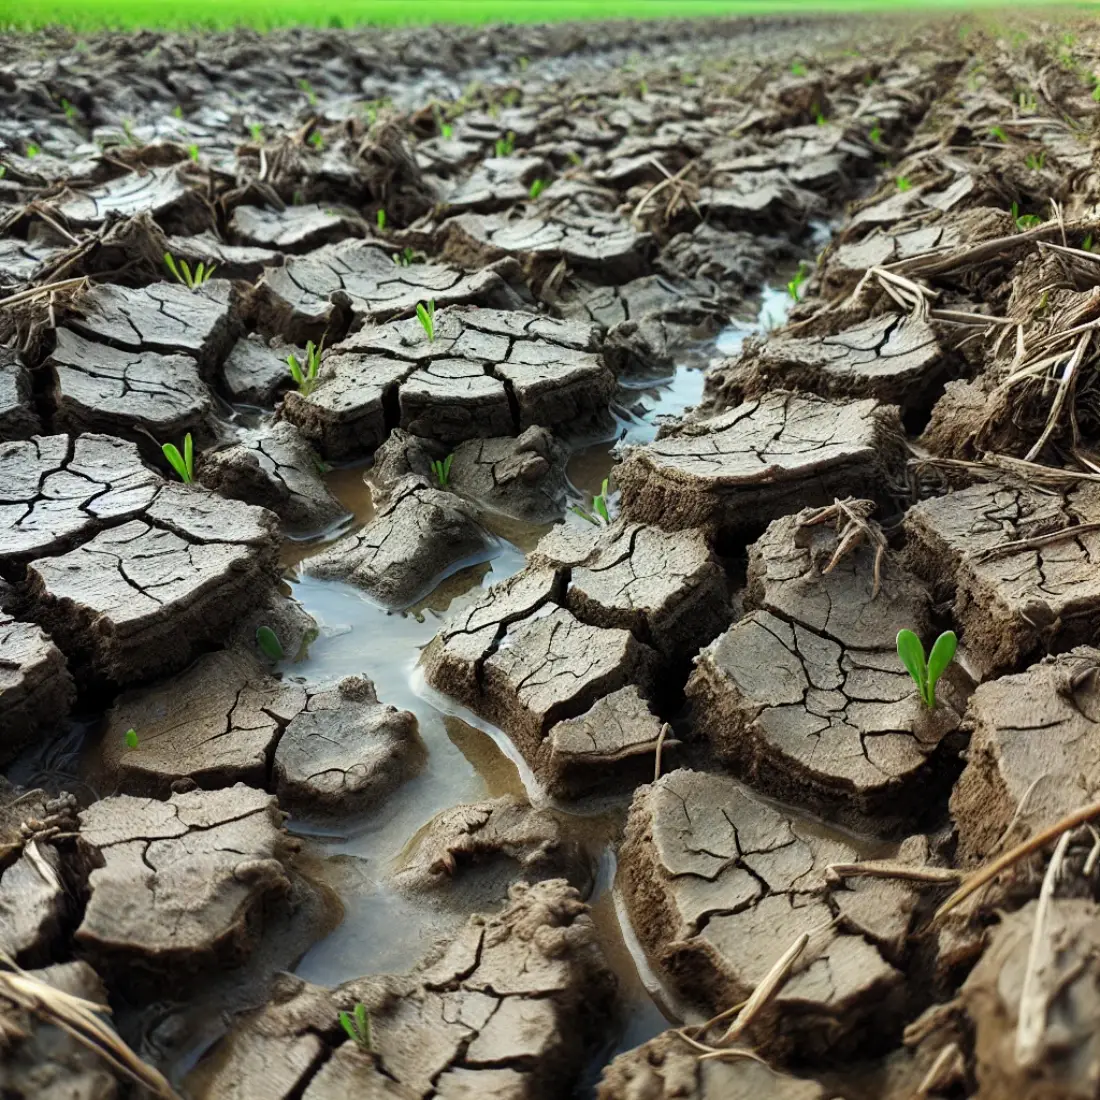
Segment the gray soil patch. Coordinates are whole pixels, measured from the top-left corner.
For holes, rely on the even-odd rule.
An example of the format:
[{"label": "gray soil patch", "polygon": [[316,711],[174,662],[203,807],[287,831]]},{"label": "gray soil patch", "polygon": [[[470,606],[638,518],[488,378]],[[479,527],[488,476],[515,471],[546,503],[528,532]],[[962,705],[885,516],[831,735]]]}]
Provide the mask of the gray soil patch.
[{"label": "gray soil patch", "polygon": [[679,989],[710,1016],[744,1000],[798,936],[807,932],[811,938],[788,981],[751,1027],[750,1035],[760,1053],[835,1058],[901,1026],[904,978],[864,936],[833,922],[834,914],[822,893],[826,865],[854,861],[856,852],[842,842],[826,839],[751,798],[730,778],[680,770],[636,791],[620,862],[622,887],[636,933],[649,953],[671,974]]},{"label": "gray soil patch", "polygon": [[301,363],[306,359],[303,349],[291,346],[272,347],[254,335],[236,342],[223,363],[221,371],[221,382],[228,397],[233,401],[265,407],[272,405],[280,394],[294,384],[289,370],[287,356],[293,352]]},{"label": "gray soil patch", "polygon": [[462,214],[443,223],[438,234],[444,257],[463,266],[478,266],[507,258],[518,260],[532,281],[541,283],[555,265],[562,261],[581,276],[601,282],[622,282],[645,274],[654,239],[647,233],[638,233],[623,219],[566,213],[550,218],[533,216],[511,219],[503,215]]},{"label": "gray soil patch", "polygon": [[196,478],[206,487],[227,497],[267,508],[280,517],[287,533],[293,535],[318,534],[349,515],[328,489],[322,477],[320,460],[291,423],[284,421],[240,433],[240,441],[234,446],[203,456]]},{"label": "gray soil patch", "polygon": [[28,438],[41,430],[41,424],[33,403],[31,376],[14,349],[0,348],[0,442]]},{"label": "gray soil patch", "polygon": [[875,595],[875,551],[864,547],[848,552],[830,572],[823,572],[838,547],[838,535],[830,524],[803,525],[815,514],[808,511],[775,522],[750,550],[747,614],[701,654],[686,689],[698,727],[737,774],[758,789],[831,818],[866,827],[867,817],[881,830],[908,826],[928,804],[947,764],[939,745],[960,724],[947,682],[941,681],[937,709],[928,711],[896,654],[896,632],[905,627],[927,637],[930,624],[927,589],[887,551],[881,566],[881,590]]},{"label": "gray soil patch", "polygon": [[604,1069],[597,1093],[598,1100],[777,1100],[827,1100],[829,1094],[817,1082],[799,1079],[776,1071],[763,1063],[751,1059],[700,1060],[698,1052],[672,1031],[666,1031],[636,1048],[618,1056]]},{"label": "gray soil patch", "polygon": [[654,443],[631,449],[616,474],[626,518],[675,530],[698,526],[746,533],[799,507],[831,504],[835,497],[854,496],[889,501],[892,486],[902,484],[905,452],[898,410],[871,400],[840,402],[812,396],[777,392],[736,407],[712,419],[676,425]]},{"label": "gray soil patch", "polygon": [[915,569],[928,578],[942,597],[954,596],[953,616],[980,678],[1019,668],[1038,653],[1062,651],[1097,639],[1100,605],[1100,532],[1093,527],[1100,519],[1100,496],[1091,485],[1064,495],[990,482],[917,503],[904,516],[909,555]]},{"label": "gray soil patch", "polygon": [[527,295],[516,285],[518,273],[512,265],[493,265],[470,275],[445,264],[431,263],[397,266],[388,251],[367,242],[346,240],[288,260],[286,266],[269,270],[257,287],[260,330],[279,334],[294,342],[320,338],[328,332],[345,327],[349,320],[355,328],[414,313],[416,303],[434,300],[438,309],[451,304],[469,304],[506,309],[522,307]]},{"label": "gray soil patch", "polygon": [[316,204],[305,204],[277,210],[248,206],[239,206],[234,210],[228,226],[229,234],[237,244],[262,247],[270,250],[288,253],[306,252],[324,245],[358,235],[362,232],[361,222]]},{"label": "gray soil patch", "polygon": [[[1100,788],[1100,688],[1095,675],[1100,666],[1100,651],[1082,646],[1058,657],[1047,658],[1019,675],[1005,676],[979,686],[970,702],[965,721],[971,735],[966,767],[952,795],[951,809],[958,828],[960,861],[968,866],[983,863],[1005,844],[1011,845],[1051,825],[1079,806],[1097,799]],[[1020,867],[1029,890],[1033,885],[1024,867]]]},{"label": "gray soil patch", "polygon": [[12,579],[30,559],[60,553],[110,524],[119,523],[143,512],[164,485],[160,477],[144,465],[135,444],[104,435],[83,435],[74,439],[66,435],[54,435],[0,444],[0,573]]},{"label": "gray soil patch", "polygon": [[254,949],[262,931],[264,907],[291,888],[286,865],[290,845],[274,797],[240,784],[224,790],[187,792],[159,801],[118,794],[98,801],[80,813],[80,836],[95,856],[84,917],[75,935],[80,952],[93,964],[112,974],[112,982],[163,993],[163,982],[242,964]]},{"label": "gray soil patch", "polygon": [[550,810],[535,810],[523,799],[513,794],[477,803],[455,806],[436,815],[418,833],[404,853],[394,882],[400,889],[416,893],[433,892],[443,905],[481,909],[503,901],[513,881],[532,883],[557,878],[566,879],[585,895],[592,884],[592,867],[580,843],[570,838],[561,817]]},{"label": "gray soil patch", "polygon": [[45,364],[53,373],[53,398],[56,428],[74,433],[97,432],[135,440],[147,451],[153,449],[149,435],[160,441],[180,440],[188,432],[203,434],[212,411],[212,398],[201,378],[195,360],[187,355],[166,355],[153,352],[128,351],[93,343],[63,328],[57,331],[57,345]]},{"label": "gray soil patch", "polygon": [[739,359],[708,373],[706,391],[710,403],[718,410],[781,388],[841,397],[872,397],[900,407],[903,412],[930,407],[934,387],[951,365],[951,358],[941,347],[933,328],[926,320],[885,313],[831,335],[808,337],[778,337],[750,345]]},{"label": "gray soil patch", "polygon": [[566,495],[566,451],[545,428],[531,427],[516,437],[469,440],[455,448],[449,483],[453,489],[486,510],[533,524],[549,523],[561,517],[564,511]]},{"label": "gray soil patch", "polygon": [[186,353],[195,359],[204,377],[210,377],[232,344],[233,287],[227,280],[216,279],[193,291],[177,283],[162,282],[138,289],[106,284],[96,285],[82,294],[67,321],[69,326],[90,340],[134,352]]},{"label": "gray soil patch", "polygon": [[309,575],[352,583],[382,605],[396,610],[411,605],[434,589],[440,580],[465,566],[488,560],[496,551],[496,540],[481,527],[470,506],[456,495],[430,487],[424,479],[412,475],[394,487],[388,500],[366,526],[345,536],[305,564]]},{"label": "gray soil patch", "polygon": [[0,762],[7,762],[36,737],[54,733],[65,720],[75,697],[75,689],[63,655],[46,634],[36,625],[18,621],[0,610]]},{"label": "gray soil patch", "polygon": [[[497,916],[472,918],[437,958],[405,976],[364,977],[330,990],[287,976],[277,979],[270,1004],[237,1023],[208,1067],[200,1066],[192,1078],[193,1096],[239,1100],[345,1100],[350,1096],[504,1097],[533,1100],[568,1094],[587,1057],[603,1040],[612,1004],[613,984],[594,939],[594,926],[576,892],[559,879],[531,886],[515,885],[508,905]],[[371,1017],[375,1054],[367,1054],[345,1037],[336,1016],[362,1002]]]},{"label": "gray soil patch", "polygon": [[101,532],[91,540],[59,557],[37,559],[28,566],[27,589],[30,614],[49,631],[83,678],[123,685],[183,668],[197,647],[221,640],[226,630],[241,616],[265,601],[275,585],[278,546],[276,517],[263,509],[224,500],[204,490],[167,484],[141,517]]}]

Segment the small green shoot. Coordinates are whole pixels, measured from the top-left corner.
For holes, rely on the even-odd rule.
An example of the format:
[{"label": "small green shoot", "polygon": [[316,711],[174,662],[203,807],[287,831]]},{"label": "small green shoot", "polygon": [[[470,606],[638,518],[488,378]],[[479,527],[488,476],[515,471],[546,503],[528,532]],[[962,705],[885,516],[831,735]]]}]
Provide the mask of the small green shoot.
[{"label": "small green shoot", "polygon": [[579,505],[573,505],[570,510],[586,521],[596,526],[609,526],[611,521],[608,505],[609,487],[609,479],[605,478],[602,483],[601,492],[594,497],[591,512]]},{"label": "small green shoot", "polygon": [[1018,96],[1018,101],[1019,107],[1022,113],[1034,113],[1037,107],[1037,97],[1029,90],[1022,90]]},{"label": "small green shoot", "polygon": [[1007,144],[1009,140],[1005,130],[999,125],[990,128],[988,132],[991,137],[1004,144]]},{"label": "small green shoot", "polygon": [[912,188],[912,182],[907,176],[899,175],[895,181],[898,192],[906,192]]},{"label": "small green shoot", "polygon": [[308,103],[312,106],[317,105],[317,96],[308,79],[300,78],[298,81],[298,87],[306,96]]},{"label": "small green shoot", "polygon": [[168,251],[164,255],[164,263],[177,282],[193,291],[197,290],[208,282],[217,268],[217,264],[210,264],[208,268],[201,260],[193,271],[187,261],[182,259],[176,260]]},{"label": "small green shoot", "polygon": [[873,145],[881,145],[883,133],[882,127],[876,123],[869,132],[869,139]]},{"label": "small green shoot", "polygon": [[814,109],[815,113],[815,125],[822,126],[826,125],[828,120],[821,110],[815,107]]},{"label": "small green shoot", "polygon": [[440,127],[440,133],[443,138],[448,140],[453,137],[454,129],[452,124],[444,122]]},{"label": "small green shoot", "polygon": [[302,364],[294,353],[290,353],[287,357],[289,371],[301,394],[308,397],[316,386],[321,363],[324,340],[318,345],[314,345],[313,341],[308,341],[305,350],[305,365]]},{"label": "small green shoot", "polygon": [[182,106],[178,105],[172,111],[172,116],[179,120],[183,120],[183,111]]},{"label": "small green shoot", "polygon": [[524,72],[528,67],[530,62],[528,57],[524,55],[518,58],[518,63],[519,71]]},{"label": "small green shoot", "polygon": [[0,165],[0,179],[3,179],[6,175],[7,171],[7,167],[3,165]]},{"label": "small green shoot", "polygon": [[1018,204],[1015,200],[1011,205],[1010,211],[1016,227],[1021,230],[1025,230],[1042,225],[1042,218],[1034,214],[1020,214]]},{"label": "small green shoot", "polygon": [[138,734],[134,728],[129,728],[124,735],[124,742],[129,749],[137,749],[139,744]]},{"label": "small green shoot", "polygon": [[386,232],[387,216],[385,208],[380,207],[376,213],[376,222],[377,228],[380,233]]},{"label": "small green shoot", "polygon": [[171,443],[162,444],[162,452],[169,463],[184,484],[191,484],[194,480],[194,459],[193,442],[191,432],[184,437],[182,456],[177,447]]},{"label": "small green shoot", "polygon": [[449,482],[449,475],[454,456],[453,453],[446,456],[445,460],[431,460],[431,468],[440,489],[444,489],[448,488]]},{"label": "small green shoot", "polygon": [[393,253],[392,257],[394,264],[398,266],[407,267],[421,260],[419,255],[411,246],[405,246],[400,253]]},{"label": "small green shoot", "polygon": [[282,646],[276,634],[270,627],[264,625],[257,628],[256,637],[257,646],[267,659],[273,662],[282,660],[285,654]]},{"label": "small green shoot", "polygon": [[796,62],[791,65],[790,70],[791,74],[797,77],[803,77],[807,75],[807,70],[805,65],[800,62]]},{"label": "small green shoot", "polygon": [[375,1051],[370,1017],[364,1005],[360,1003],[355,1006],[354,1012],[350,1014],[345,1011],[339,1011],[339,1022],[351,1041],[366,1053],[374,1055]]},{"label": "small green shoot", "polygon": [[323,149],[325,143],[323,134],[318,130],[314,130],[310,135],[308,141],[318,150]]},{"label": "small green shoot", "polygon": [[60,98],[60,106],[68,122],[73,123],[78,113],[77,110],[71,102],[65,98]]},{"label": "small green shoot", "polygon": [[1026,156],[1025,161],[1026,167],[1034,171],[1041,172],[1045,166],[1046,158],[1046,151],[1042,151],[1038,153],[1031,153]]},{"label": "small green shoot", "polygon": [[912,630],[904,629],[898,633],[896,643],[899,657],[915,683],[922,702],[930,709],[936,706],[935,688],[938,681],[953,659],[957,648],[957,639],[954,631],[946,631],[938,637],[926,662],[923,644]]},{"label": "small green shoot", "polygon": [[416,315],[428,338],[429,342],[434,342],[435,336],[434,318],[435,308],[434,299],[429,301],[426,305],[422,302],[417,304],[416,309]]},{"label": "small green shoot", "polygon": [[188,155],[193,162],[198,163],[200,158],[200,152],[198,144],[192,144],[188,146]]},{"label": "small green shoot", "polygon": [[39,146],[33,143],[27,143],[25,147],[25,156],[28,158],[33,158],[38,156],[41,154],[41,150]]},{"label": "small green shoot", "polygon": [[1098,78],[1091,94],[1091,98],[1096,102],[1100,102],[1100,80]]},{"label": "small green shoot", "polygon": [[570,163],[576,166],[582,166],[584,162],[583,158],[579,152],[575,150],[569,150],[567,155]]},{"label": "small green shoot", "polygon": [[536,201],[549,184],[547,180],[537,178],[532,183],[529,190],[529,198]]},{"label": "small green shoot", "polygon": [[252,140],[257,143],[263,143],[264,139],[263,132],[263,124],[260,122],[251,122],[248,127]]},{"label": "small green shoot", "polygon": [[788,293],[792,300],[798,301],[800,297],[801,288],[808,277],[810,269],[805,261],[800,261],[798,269],[796,273],[790,281],[786,284]]},{"label": "small green shoot", "polygon": [[497,139],[495,143],[495,155],[498,157],[506,157],[511,156],[514,152],[516,135],[514,131],[508,131],[506,137]]},{"label": "small green shoot", "polygon": [[121,122],[124,135],[128,143],[134,146],[138,146],[142,144],[134,132],[134,124],[132,119],[125,119]]},{"label": "small green shoot", "polygon": [[1091,232],[1086,235],[1082,244],[1083,251],[1089,252],[1093,252],[1093,235]]}]

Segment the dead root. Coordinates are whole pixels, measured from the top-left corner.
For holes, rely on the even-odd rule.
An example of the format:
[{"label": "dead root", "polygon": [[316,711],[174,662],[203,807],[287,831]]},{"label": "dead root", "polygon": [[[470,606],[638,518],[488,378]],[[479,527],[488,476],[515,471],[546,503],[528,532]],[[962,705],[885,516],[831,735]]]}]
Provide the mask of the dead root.
[{"label": "dead root", "polygon": [[62,1030],[82,1045],[104,1059],[113,1069],[153,1095],[171,1100],[179,1100],[178,1095],[162,1075],[139,1058],[101,1018],[99,1014],[110,1012],[109,1008],[57,989],[21,969],[6,955],[0,952],[0,1044],[26,1037],[20,1028],[4,1018],[2,1010],[5,1002]]},{"label": "dead root", "polygon": [[851,498],[833,500],[833,505],[822,507],[800,522],[799,527],[807,527],[836,520],[838,542],[830,560],[821,572],[826,574],[832,571],[845,555],[855,550],[859,545],[864,544],[874,549],[874,575],[872,597],[877,597],[881,586],[881,566],[887,547],[887,540],[879,525],[869,518],[877,505],[871,500]]}]

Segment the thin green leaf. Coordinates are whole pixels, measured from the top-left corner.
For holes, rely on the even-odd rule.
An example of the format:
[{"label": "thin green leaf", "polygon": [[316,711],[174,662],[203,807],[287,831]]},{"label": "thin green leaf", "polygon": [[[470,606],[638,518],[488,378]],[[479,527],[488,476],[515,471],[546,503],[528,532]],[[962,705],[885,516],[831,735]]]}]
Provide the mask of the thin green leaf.
[{"label": "thin green leaf", "polygon": [[454,452],[448,455],[444,461],[443,468],[445,477],[449,478],[449,474],[454,458]]},{"label": "thin green leaf", "polygon": [[935,705],[935,688],[936,684],[955,656],[957,645],[957,637],[953,631],[946,631],[939,636],[933,646],[927,662],[928,691],[929,705]]},{"label": "thin green leaf", "polygon": [[165,457],[182,481],[186,482],[188,479],[186,466],[184,460],[177,447],[171,443],[162,444],[162,451]]},{"label": "thin green leaf", "polygon": [[598,526],[599,524],[597,519],[590,513],[582,507],[578,505],[574,505],[569,509],[581,518],[594,525]]},{"label": "thin green leaf", "polygon": [[346,1011],[341,1010],[338,1015],[339,1021],[343,1029],[353,1042],[357,1042],[358,1038],[352,1018]]},{"label": "thin green leaf", "polygon": [[356,1021],[358,1023],[361,1033],[366,1034],[369,1029],[369,1023],[366,1009],[364,1004],[360,1003],[356,1005],[354,1012]]},{"label": "thin green leaf", "polygon": [[292,353],[287,356],[287,361],[290,372],[295,382],[300,386],[304,383],[305,379],[300,363],[295,355]]},{"label": "thin green leaf", "polygon": [[208,268],[206,274],[206,281],[208,281],[212,278],[214,273],[217,268],[217,264],[211,264]]},{"label": "thin green leaf", "polygon": [[259,626],[256,632],[256,641],[259,648],[266,658],[272,661],[282,660],[285,654],[282,646],[275,632],[269,626]]},{"label": "thin green leaf", "polygon": [[899,657],[917,686],[922,701],[927,702],[926,686],[927,682],[927,669],[922,642],[912,630],[904,629],[898,632],[896,643]]},{"label": "thin green leaf", "polygon": [[194,461],[194,452],[192,435],[188,432],[184,440],[184,462],[187,473],[187,482],[193,481]]},{"label": "thin green leaf", "polygon": [[201,260],[196,267],[195,278],[197,284],[201,286],[204,281],[205,263]]},{"label": "thin green leaf", "polygon": [[137,731],[133,728],[129,728],[124,736],[125,743],[129,749],[136,749],[139,743]]},{"label": "thin green leaf", "polygon": [[183,274],[185,282],[189,289],[193,289],[195,284],[193,274],[187,261],[181,258],[178,262]]},{"label": "thin green leaf", "polygon": [[164,261],[166,266],[178,282],[184,282],[178,269],[174,258],[171,253],[167,252],[164,255]]}]

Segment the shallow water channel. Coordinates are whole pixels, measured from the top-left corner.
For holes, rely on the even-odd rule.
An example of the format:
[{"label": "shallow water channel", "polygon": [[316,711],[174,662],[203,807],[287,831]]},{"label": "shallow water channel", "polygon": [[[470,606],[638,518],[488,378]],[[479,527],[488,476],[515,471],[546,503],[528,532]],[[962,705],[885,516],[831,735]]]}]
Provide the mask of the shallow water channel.
[{"label": "shallow water channel", "polygon": [[[437,813],[452,806],[509,793],[523,794],[537,807],[551,804],[506,736],[426,686],[418,669],[420,653],[448,617],[489,587],[522,569],[527,553],[548,528],[513,523],[493,529],[499,543],[495,557],[449,576],[426,600],[401,614],[383,611],[352,586],[296,575],[293,567],[326,544],[325,540],[285,545],[289,591],[316,620],[321,631],[303,660],[283,666],[283,675],[317,682],[359,673],[374,680],[381,700],[415,713],[427,754],[421,771],[364,820],[344,819],[323,826],[292,820],[289,827],[303,838],[307,866],[337,892],[344,909],[342,922],[302,958],[296,973],[313,982],[331,986],[366,973],[407,971],[443,935],[457,929],[472,909],[453,898],[405,894],[391,886],[392,873],[420,829]],[[734,355],[747,337],[783,323],[791,300],[781,283],[764,287],[716,337],[688,348],[670,374],[622,379],[613,406],[615,430],[609,439],[576,447],[567,466],[572,494],[585,505],[612,471],[617,446],[652,441],[662,417],[675,417],[702,398],[705,366],[714,358]],[[611,1054],[636,1046],[666,1028],[669,1008],[628,924],[614,887],[616,864],[613,845],[629,801],[626,795],[554,807],[566,814],[595,868],[590,900],[606,957],[619,978],[625,1009]],[[368,468],[334,469],[328,484],[360,525],[373,513]],[[589,1092],[599,1072],[595,1066],[581,1093]]]}]

